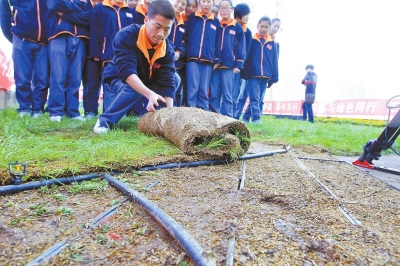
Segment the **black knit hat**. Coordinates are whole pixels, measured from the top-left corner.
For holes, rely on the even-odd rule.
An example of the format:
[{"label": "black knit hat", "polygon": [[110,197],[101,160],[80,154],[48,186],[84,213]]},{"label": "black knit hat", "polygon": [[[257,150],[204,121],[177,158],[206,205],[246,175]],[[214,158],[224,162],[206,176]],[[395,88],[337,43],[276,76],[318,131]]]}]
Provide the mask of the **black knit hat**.
[{"label": "black knit hat", "polygon": [[314,66],[310,64],[308,65],[307,65],[305,69],[307,70],[308,69],[314,70]]}]

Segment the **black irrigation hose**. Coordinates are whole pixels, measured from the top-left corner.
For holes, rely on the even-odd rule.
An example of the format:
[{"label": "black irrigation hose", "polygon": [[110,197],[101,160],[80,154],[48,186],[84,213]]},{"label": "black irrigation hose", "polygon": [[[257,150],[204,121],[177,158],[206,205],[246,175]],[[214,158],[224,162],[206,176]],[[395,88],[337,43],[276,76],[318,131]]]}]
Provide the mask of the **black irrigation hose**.
[{"label": "black irrigation hose", "polygon": [[61,178],[57,179],[45,180],[38,181],[30,183],[27,183],[19,185],[13,185],[1,186],[0,189],[0,195],[5,195],[19,192],[27,190],[31,190],[45,186],[53,185],[68,184],[75,182],[80,182],[89,180],[100,177],[100,174],[87,174],[89,175],[84,175],[72,177]]},{"label": "black irrigation hose", "polygon": [[[27,190],[31,190],[39,188],[43,186],[55,185],[64,184],[69,184],[75,182],[80,182],[89,180],[100,177],[100,174],[88,174],[74,177],[70,177],[55,179],[38,181],[19,185],[14,185],[0,186],[0,196],[10,194],[21,192]],[[187,167],[194,167],[214,165],[222,164],[226,164],[229,162],[225,160],[206,160],[202,161],[198,161],[185,163],[173,163],[151,166],[142,167],[136,171],[150,171],[160,169],[182,168]],[[271,156],[278,153],[284,153],[288,151],[285,149],[281,149],[262,153],[252,154],[242,156],[237,160],[245,160],[258,158],[262,157]],[[119,172],[110,172],[111,175],[119,174]]]},{"label": "black irrigation hose", "polygon": [[[192,167],[207,166],[212,165],[225,164],[229,162],[225,160],[205,160],[203,161],[199,161],[183,163],[172,163],[159,165],[149,166],[143,167],[138,169],[137,171],[151,171],[161,169],[182,168],[188,167]],[[271,156],[278,153],[284,153],[288,151],[285,149],[281,149],[279,150],[275,150],[267,152],[254,154],[250,154],[239,157],[238,160],[245,160],[258,158],[262,157]]]},{"label": "black irrigation hose", "polygon": [[137,202],[146,209],[148,213],[158,221],[180,244],[186,252],[196,265],[215,265],[208,257],[206,253],[198,243],[176,222],[163,211],[146,198],[139,193],[120,181],[108,174],[104,174],[103,177],[113,186]]}]

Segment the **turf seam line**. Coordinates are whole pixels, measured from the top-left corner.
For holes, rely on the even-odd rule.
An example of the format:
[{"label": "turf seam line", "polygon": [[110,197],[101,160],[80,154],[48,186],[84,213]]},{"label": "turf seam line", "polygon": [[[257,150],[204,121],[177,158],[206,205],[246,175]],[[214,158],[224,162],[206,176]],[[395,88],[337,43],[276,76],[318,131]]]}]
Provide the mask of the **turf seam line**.
[{"label": "turf seam line", "polygon": [[339,205],[339,207],[338,207],[340,211],[349,221],[351,223],[355,225],[361,225],[361,222],[356,219],[351,215],[347,209],[343,207],[339,198],[322,182],[313,174],[309,171],[305,165],[294,155],[292,155],[299,166],[306,172],[308,176],[312,178],[324,189],[334,198]]}]

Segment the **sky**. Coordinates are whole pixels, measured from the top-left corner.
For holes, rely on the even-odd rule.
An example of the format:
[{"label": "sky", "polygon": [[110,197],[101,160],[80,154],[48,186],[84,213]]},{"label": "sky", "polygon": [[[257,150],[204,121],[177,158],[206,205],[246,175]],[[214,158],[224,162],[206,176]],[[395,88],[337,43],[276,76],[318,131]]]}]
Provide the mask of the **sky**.
[{"label": "sky", "polygon": [[387,99],[400,94],[400,85],[398,81],[400,77],[400,35],[397,30],[400,25],[400,17],[397,12],[400,8],[400,1],[396,0],[281,0],[272,0],[270,1],[257,1],[257,7],[252,16],[260,17],[266,15],[273,17],[277,15],[282,21],[281,31],[277,35],[280,45],[280,58],[279,62],[280,74],[280,81],[272,88],[272,98],[280,100],[301,98],[304,93],[304,87],[299,83],[306,73],[304,69],[307,64],[313,64],[319,79],[317,86],[317,96],[319,100],[362,98],[372,98]]},{"label": "sky", "polygon": [[[272,18],[278,16],[282,21],[281,31],[276,35],[280,45],[279,72],[280,81],[267,92],[267,97],[277,100],[293,100],[302,99],[304,95],[304,86],[299,83],[306,73],[304,69],[307,64],[313,64],[319,79],[317,86],[317,100],[351,99],[356,98],[388,99],[400,93],[400,35],[399,31],[400,19],[398,12],[400,8],[400,0],[254,0],[244,1],[238,0],[233,3],[248,2],[252,9],[250,16],[251,21],[249,25],[252,32],[256,32],[256,23],[261,16],[266,15]],[[11,55],[11,45],[4,37],[0,35],[0,46],[2,50]]]}]

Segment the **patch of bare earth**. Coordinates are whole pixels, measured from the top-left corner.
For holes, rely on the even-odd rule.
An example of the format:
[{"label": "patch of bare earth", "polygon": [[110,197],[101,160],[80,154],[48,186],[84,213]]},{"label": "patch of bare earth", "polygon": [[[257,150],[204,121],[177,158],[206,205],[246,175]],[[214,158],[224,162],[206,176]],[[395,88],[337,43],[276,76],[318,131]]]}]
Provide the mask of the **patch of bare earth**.
[{"label": "patch of bare earth", "polygon": [[[332,159],[327,151],[318,147],[310,153],[299,149],[281,154],[222,165],[121,174],[116,177],[141,193],[181,225],[200,245],[217,265],[225,265],[230,241],[235,236],[234,265],[400,265],[400,211],[399,192],[345,163],[322,160],[299,159],[336,197],[328,193],[296,163],[294,155],[308,157]],[[68,200],[62,202],[43,196],[37,190],[0,198],[1,208],[0,228],[2,235],[9,239],[5,243],[1,243],[0,264],[21,264],[36,256],[52,243],[57,241],[72,229],[109,208],[112,200],[122,201],[124,197],[113,188],[107,187],[104,192],[70,195],[64,189],[59,192],[68,195]],[[193,264],[177,243],[140,207],[134,202],[126,201],[116,213],[94,229],[68,235],[75,235],[68,248],[47,263],[53,265],[85,264],[92,265],[177,265],[183,263]],[[44,201],[49,210],[47,217],[23,220],[32,216],[30,207],[31,201],[36,204]],[[62,218],[56,228],[50,222],[60,218],[53,211],[66,202],[74,211],[74,216]],[[251,146],[249,152],[254,153],[282,149],[282,146],[258,143]],[[360,222],[361,226],[353,225],[338,208],[345,207],[349,214]],[[240,180],[243,176],[243,168],[246,176],[244,189],[238,190]],[[81,202],[82,212],[72,206],[75,201]],[[6,206],[10,201],[17,203],[18,208]],[[17,217],[18,223],[9,225]]]}]

